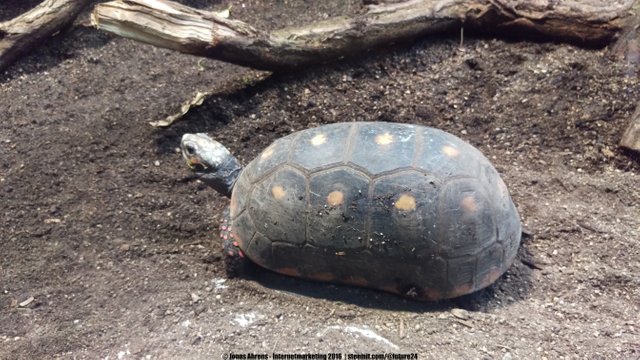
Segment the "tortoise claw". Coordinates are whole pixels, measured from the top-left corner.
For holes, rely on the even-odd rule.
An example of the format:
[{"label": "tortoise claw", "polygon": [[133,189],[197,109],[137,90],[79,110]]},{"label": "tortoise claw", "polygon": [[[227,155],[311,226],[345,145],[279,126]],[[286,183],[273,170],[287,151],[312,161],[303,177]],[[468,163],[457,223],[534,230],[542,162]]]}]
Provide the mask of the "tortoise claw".
[{"label": "tortoise claw", "polygon": [[244,258],[245,256],[242,250],[240,249],[239,244],[234,238],[232,231],[227,219],[225,219],[220,226],[220,237],[223,241],[222,242],[223,250],[225,254],[230,257],[235,257]]}]

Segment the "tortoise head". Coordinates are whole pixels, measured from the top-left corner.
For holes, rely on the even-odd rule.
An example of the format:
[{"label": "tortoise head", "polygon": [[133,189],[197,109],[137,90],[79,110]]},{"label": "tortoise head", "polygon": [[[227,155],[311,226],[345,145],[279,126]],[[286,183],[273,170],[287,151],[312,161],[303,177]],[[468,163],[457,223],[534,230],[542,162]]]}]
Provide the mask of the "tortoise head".
[{"label": "tortoise head", "polygon": [[188,165],[192,169],[196,172],[214,172],[229,160],[227,159],[231,156],[229,150],[220,143],[210,137],[206,134],[202,133],[191,134],[187,133],[182,136],[181,145],[182,154]]},{"label": "tortoise head", "polygon": [[183,135],[181,142],[181,148],[182,154],[188,165],[201,180],[225,196],[230,197],[235,182],[242,169],[236,158],[232,156],[227,148],[204,133],[188,134]]}]

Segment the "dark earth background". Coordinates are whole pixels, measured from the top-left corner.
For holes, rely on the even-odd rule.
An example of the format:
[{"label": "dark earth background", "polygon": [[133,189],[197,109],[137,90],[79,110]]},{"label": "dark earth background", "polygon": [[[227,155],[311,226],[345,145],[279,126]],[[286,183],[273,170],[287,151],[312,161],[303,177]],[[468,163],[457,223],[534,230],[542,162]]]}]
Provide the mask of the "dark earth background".
[{"label": "dark earth background", "polygon": [[[111,36],[88,27],[86,13],[73,25],[0,75],[0,359],[78,358],[83,359],[218,359],[222,353],[394,352],[419,354],[419,359],[575,359],[640,359],[640,173],[639,161],[616,147],[640,96],[640,88],[635,70],[609,58],[606,50],[583,49],[561,44],[513,42],[467,36],[461,49],[459,36],[425,39],[341,64],[256,80],[261,74],[240,67],[181,54]],[[493,287],[464,298],[436,303],[421,303],[370,290],[301,281],[261,271],[251,278],[227,280],[216,229],[226,200],[190,177],[177,148],[184,132],[207,131],[226,144],[245,164],[275,139],[295,131],[337,121],[387,121],[423,124],[447,130],[481,149],[501,173],[520,212],[526,232],[516,263]],[[184,1],[190,6],[221,10],[232,4],[231,16],[268,30],[362,10],[360,1],[201,1]],[[158,130],[148,123],[174,113],[198,91],[219,92],[172,127]],[[0,4],[0,19],[9,19],[39,2],[13,0]]]}]

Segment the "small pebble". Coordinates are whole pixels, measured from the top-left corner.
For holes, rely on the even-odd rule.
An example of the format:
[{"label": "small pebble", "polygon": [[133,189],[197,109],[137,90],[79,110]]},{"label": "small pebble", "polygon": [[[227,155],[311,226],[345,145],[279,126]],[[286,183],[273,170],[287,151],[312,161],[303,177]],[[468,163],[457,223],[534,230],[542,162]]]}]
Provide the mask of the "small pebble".
[{"label": "small pebble", "polygon": [[32,296],[27,299],[23,301],[18,304],[19,307],[26,307],[34,301],[34,297]]},{"label": "small pebble", "polygon": [[467,320],[470,318],[470,315],[466,310],[458,308],[455,308],[451,310],[451,314],[458,319]]}]

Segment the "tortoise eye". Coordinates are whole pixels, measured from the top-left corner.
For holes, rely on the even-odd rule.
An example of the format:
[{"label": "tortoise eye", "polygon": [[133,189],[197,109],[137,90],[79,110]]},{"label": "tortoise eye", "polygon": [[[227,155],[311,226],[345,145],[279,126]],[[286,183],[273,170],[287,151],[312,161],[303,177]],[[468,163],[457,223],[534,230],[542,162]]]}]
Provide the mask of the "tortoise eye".
[{"label": "tortoise eye", "polygon": [[192,156],[195,155],[196,151],[196,149],[192,144],[191,146],[190,144],[185,146],[185,150],[187,154],[188,155]]}]

